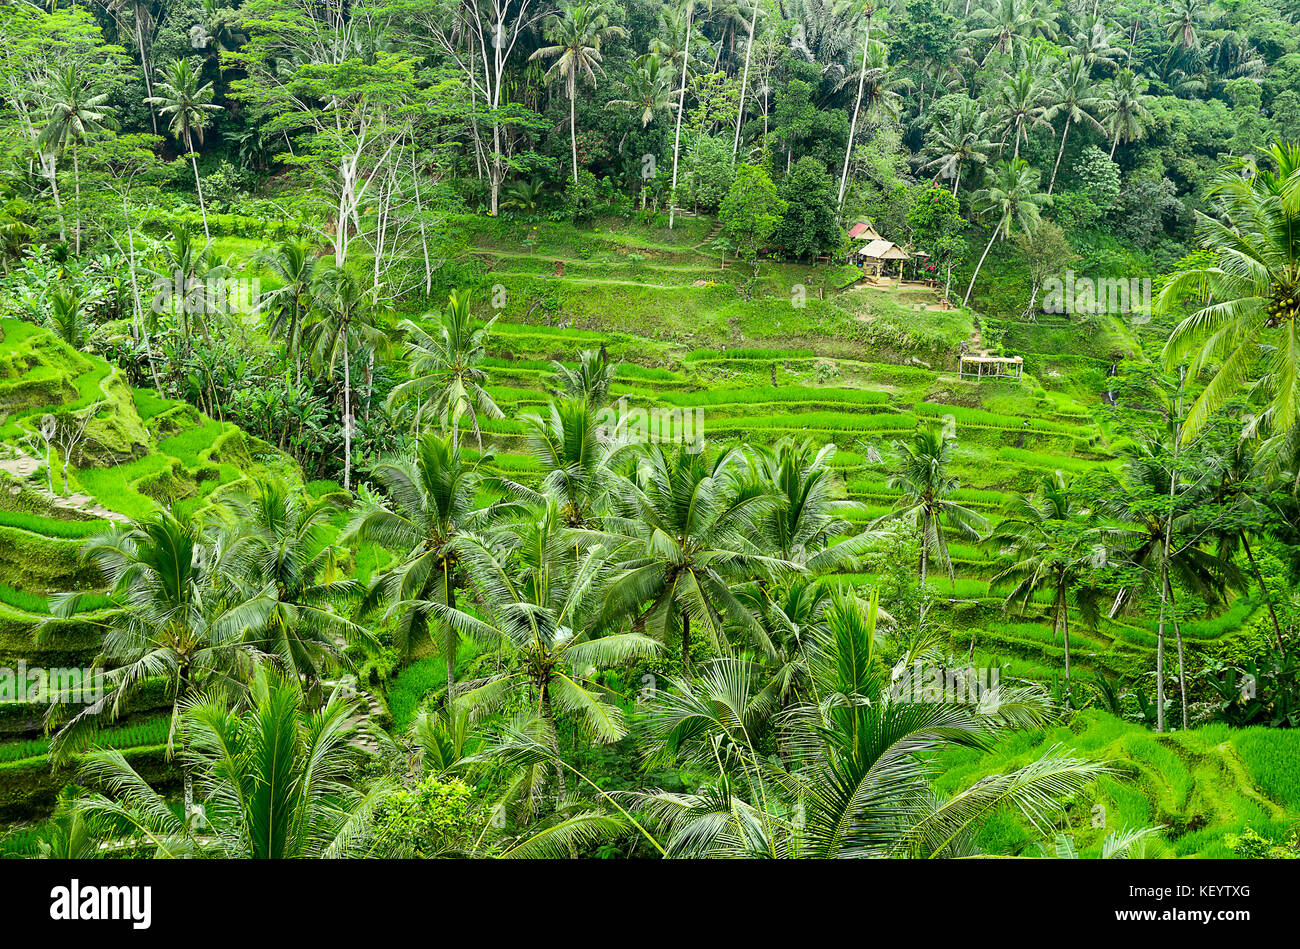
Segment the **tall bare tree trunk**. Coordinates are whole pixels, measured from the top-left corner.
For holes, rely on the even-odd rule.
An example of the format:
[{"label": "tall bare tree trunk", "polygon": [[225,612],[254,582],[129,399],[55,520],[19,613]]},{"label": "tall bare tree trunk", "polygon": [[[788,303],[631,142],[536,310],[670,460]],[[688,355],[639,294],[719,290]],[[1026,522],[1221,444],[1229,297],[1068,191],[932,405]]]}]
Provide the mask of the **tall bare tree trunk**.
[{"label": "tall bare tree trunk", "polygon": [[685,676],[689,677],[691,668],[690,655],[690,617],[688,612],[683,606],[682,611],[682,653],[683,671]]},{"label": "tall bare tree trunk", "polygon": [[350,363],[350,357],[348,335],[348,328],[345,322],[343,329],[343,357],[344,379],[343,408],[344,412],[343,427],[345,453],[344,490],[350,490],[353,427],[354,423],[351,404]]},{"label": "tall bare tree trunk", "polygon": [[570,119],[573,172],[575,187],[578,183],[578,165],[576,141],[576,79],[570,89]]},{"label": "tall bare tree trunk", "polygon": [[1063,628],[1064,662],[1066,681],[1066,694],[1067,706],[1072,703],[1072,688],[1070,642],[1069,615],[1068,601],[1063,598],[1061,604],[1061,613]]},{"label": "tall bare tree trunk", "polygon": [[669,229],[673,228],[675,219],[676,199],[676,191],[678,180],[678,169],[681,129],[683,116],[691,34],[693,22],[693,4],[688,6],[687,33],[683,53],[683,64],[681,82],[674,140],[672,181],[669,199]]},{"label": "tall bare tree trunk", "polygon": [[999,232],[999,228],[995,228],[993,233],[978,263],[967,291],[963,299],[963,306],[967,305],[971,295],[980,270],[985,259],[991,247]]},{"label": "tall bare tree trunk", "polygon": [[81,255],[81,208],[79,174],[79,151],[77,143],[74,137],[72,150],[73,154],[74,183],[75,219],[75,232],[74,241],[76,254]]},{"label": "tall bare tree trunk", "polygon": [[186,148],[190,149],[190,156],[196,184],[196,193],[201,212],[206,242],[211,240],[199,173],[197,167],[196,154],[190,145],[187,134]]},{"label": "tall bare tree trunk", "polygon": [[[1175,634],[1179,671],[1179,680],[1182,727],[1185,731],[1189,726],[1189,722],[1185,657],[1180,625],[1174,607],[1174,598],[1172,588],[1168,594],[1170,609],[1170,617],[1173,624]],[[1168,579],[1166,574],[1166,583]]]},{"label": "tall bare tree trunk", "polygon": [[1052,193],[1058,170],[1061,162],[1066,141],[1071,122],[1071,117],[1067,112],[1067,117],[1063,130],[1058,155],[1055,161],[1053,170],[1047,193],[1050,197]]},{"label": "tall bare tree trunk", "polygon": [[838,209],[842,212],[847,183],[847,178],[864,87],[866,66],[868,57],[872,12],[867,12],[861,66],[858,82],[854,110],[852,115],[838,196]]},{"label": "tall bare tree trunk", "polygon": [[[1166,588],[1162,584],[1157,643],[1156,695],[1157,717],[1157,732],[1165,732],[1165,725],[1164,666],[1165,624],[1167,605]],[[1164,570],[1162,565],[1162,576]]]},{"label": "tall bare tree trunk", "polygon": [[733,148],[733,159],[736,157],[741,136],[748,76],[750,65],[753,43],[760,4],[760,0],[751,0],[753,4],[753,10],[748,31],[748,38],[742,76],[742,83],[739,96],[738,113]]},{"label": "tall bare tree trunk", "polygon": [[1255,559],[1247,536],[1243,531],[1242,536],[1243,548],[1255,579],[1263,596],[1269,613],[1280,655],[1285,657],[1286,651],[1280,630],[1280,626],[1272,600],[1271,594],[1265,582],[1260,569]]},{"label": "tall bare tree trunk", "polygon": [[137,3],[135,12],[136,28],[136,34],[147,101],[152,125],[153,134],[158,134],[157,117],[152,104],[148,100],[153,98],[153,92],[145,50],[143,35],[142,19],[140,15],[140,3]]},{"label": "tall bare tree trunk", "polygon": [[[447,699],[449,705],[452,699],[455,681],[455,667],[457,651],[457,632],[451,624],[444,621],[444,656],[446,667]],[[447,558],[443,558],[444,586],[444,597],[449,609],[454,610],[456,605],[454,582],[450,563]]]}]

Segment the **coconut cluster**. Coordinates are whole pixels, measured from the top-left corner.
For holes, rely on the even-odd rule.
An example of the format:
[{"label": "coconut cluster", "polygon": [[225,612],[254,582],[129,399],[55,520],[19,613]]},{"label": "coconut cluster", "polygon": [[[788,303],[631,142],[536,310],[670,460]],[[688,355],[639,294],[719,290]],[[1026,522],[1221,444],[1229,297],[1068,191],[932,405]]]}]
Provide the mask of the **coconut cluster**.
[{"label": "coconut cluster", "polygon": [[1274,326],[1300,318],[1300,290],[1294,288],[1280,290],[1266,304],[1264,309],[1267,319],[1267,325]]}]

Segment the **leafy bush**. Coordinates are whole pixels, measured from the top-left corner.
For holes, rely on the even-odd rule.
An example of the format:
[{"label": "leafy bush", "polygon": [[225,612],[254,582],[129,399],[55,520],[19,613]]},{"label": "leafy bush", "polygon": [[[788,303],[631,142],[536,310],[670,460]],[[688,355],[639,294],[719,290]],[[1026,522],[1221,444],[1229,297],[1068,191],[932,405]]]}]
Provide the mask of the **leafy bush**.
[{"label": "leafy bush", "polygon": [[393,842],[405,849],[409,847],[413,856],[426,858],[461,849],[469,843],[474,824],[475,791],[458,778],[427,775],[414,789],[399,791],[384,801],[377,812],[375,820],[375,835],[382,842]]}]

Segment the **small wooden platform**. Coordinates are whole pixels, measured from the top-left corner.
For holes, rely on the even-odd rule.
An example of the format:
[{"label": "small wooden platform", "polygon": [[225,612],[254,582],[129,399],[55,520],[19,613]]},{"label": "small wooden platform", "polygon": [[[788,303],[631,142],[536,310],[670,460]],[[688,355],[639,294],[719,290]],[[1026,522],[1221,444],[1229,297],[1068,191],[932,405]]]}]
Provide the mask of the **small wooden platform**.
[{"label": "small wooden platform", "polygon": [[1011,357],[1003,357],[975,354],[964,354],[960,356],[959,378],[972,378],[978,381],[988,378],[1009,378],[1020,380],[1023,375],[1023,358],[1019,356]]}]

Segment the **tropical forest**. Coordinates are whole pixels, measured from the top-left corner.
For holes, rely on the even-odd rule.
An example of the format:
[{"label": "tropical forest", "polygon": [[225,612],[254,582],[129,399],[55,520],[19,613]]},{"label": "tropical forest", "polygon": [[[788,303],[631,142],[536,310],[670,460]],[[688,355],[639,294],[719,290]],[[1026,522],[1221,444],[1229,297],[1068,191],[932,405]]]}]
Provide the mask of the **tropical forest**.
[{"label": "tropical forest", "polygon": [[3,0],[0,4],[0,855],[11,859],[300,858],[601,860],[1004,857],[1032,861],[1300,856],[1300,0]]}]

